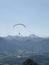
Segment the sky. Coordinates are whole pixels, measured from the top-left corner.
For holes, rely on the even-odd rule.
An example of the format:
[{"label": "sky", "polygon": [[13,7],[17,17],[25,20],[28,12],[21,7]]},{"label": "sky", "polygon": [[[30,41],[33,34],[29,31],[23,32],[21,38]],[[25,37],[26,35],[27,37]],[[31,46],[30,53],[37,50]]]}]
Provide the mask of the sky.
[{"label": "sky", "polygon": [[[32,34],[39,35],[37,36],[47,37],[48,36],[49,38],[49,0],[0,0],[0,36],[14,35],[18,35],[19,32],[22,33],[20,34],[25,36],[26,34],[26,36]],[[14,28],[13,25],[18,24],[16,23],[21,23],[26,25],[26,28],[19,26],[18,26]]]}]

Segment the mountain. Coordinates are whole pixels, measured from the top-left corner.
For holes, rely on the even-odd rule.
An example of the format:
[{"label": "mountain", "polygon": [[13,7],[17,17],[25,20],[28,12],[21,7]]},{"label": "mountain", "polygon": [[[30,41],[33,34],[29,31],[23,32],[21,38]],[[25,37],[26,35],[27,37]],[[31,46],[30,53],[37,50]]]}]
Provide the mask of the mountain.
[{"label": "mountain", "polygon": [[35,53],[39,53],[37,54],[42,53],[40,54],[49,52],[49,38],[42,38],[37,36],[33,34],[32,35],[24,37],[22,36],[10,36],[4,37],[0,37],[0,51],[9,51],[13,52],[17,50],[18,49],[27,50],[31,51]]},{"label": "mountain", "polygon": [[32,34],[28,37],[36,38],[40,38],[40,37],[34,34]]},{"label": "mountain", "polygon": [[39,64],[40,65],[49,65],[49,36],[48,38],[44,38],[36,36],[36,35],[33,34],[29,36],[24,36],[26,37],[22,36],[12,36],[0,37],[0,63],[4,64],[15,65],[21,65],[25,60],[29,58],[33,60]]}]

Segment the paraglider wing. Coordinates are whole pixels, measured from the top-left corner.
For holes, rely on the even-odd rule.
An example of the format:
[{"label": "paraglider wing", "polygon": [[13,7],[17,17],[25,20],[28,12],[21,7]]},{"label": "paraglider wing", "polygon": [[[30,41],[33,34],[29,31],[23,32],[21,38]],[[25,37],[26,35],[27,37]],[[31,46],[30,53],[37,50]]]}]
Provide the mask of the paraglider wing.
[{"label": "paraglider wing", "polygon": [[23,24],[15,24],[14,27],[19,26],[27,27]]}]

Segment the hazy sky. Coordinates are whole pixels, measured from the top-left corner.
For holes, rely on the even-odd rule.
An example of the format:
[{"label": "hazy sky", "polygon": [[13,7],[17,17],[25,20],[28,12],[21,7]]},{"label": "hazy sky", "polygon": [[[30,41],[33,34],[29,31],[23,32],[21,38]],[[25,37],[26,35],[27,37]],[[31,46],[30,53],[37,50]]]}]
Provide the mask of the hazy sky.
[{"label": "hazy sky", "polygon": [[[49,0],[0,0],[0,36],[11,35],[17,35],[20,31],[22,35],[37,34],[35,35],[44,36],[49,36]],[[17,23],[22,23],[26,25],[26,28],[20,27],[21,28],[17,28],[19,27],[13,28],[14,23],[15,25]]]}]

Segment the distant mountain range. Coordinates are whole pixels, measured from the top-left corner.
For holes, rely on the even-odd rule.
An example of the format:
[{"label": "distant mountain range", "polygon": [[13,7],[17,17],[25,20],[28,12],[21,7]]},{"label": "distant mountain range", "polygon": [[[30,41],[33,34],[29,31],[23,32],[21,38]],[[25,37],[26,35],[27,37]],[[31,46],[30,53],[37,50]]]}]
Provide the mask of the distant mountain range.
[{"label": "distant mountain range", "polygon": [[36,53],[42,53],[40,54],[45,53],[49,53],[49,38],[45,38],[39,37],[33,34],[32,35],[24,37],[22,36],[12,36],[0,37],[0,51],[9,51],[13,52],[17,50],[18,49],[27,50],[32,51]]}]

